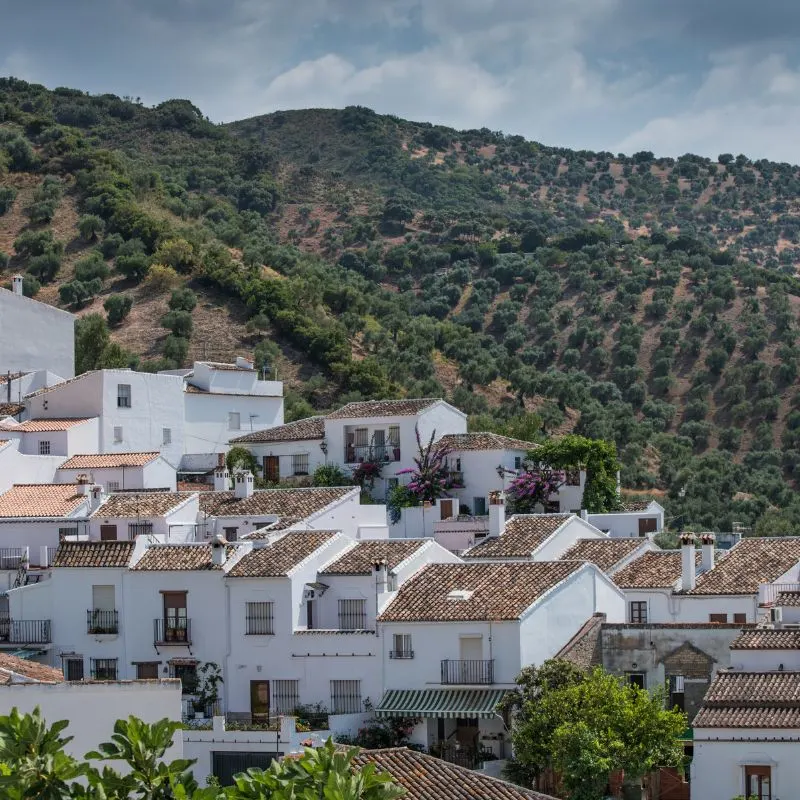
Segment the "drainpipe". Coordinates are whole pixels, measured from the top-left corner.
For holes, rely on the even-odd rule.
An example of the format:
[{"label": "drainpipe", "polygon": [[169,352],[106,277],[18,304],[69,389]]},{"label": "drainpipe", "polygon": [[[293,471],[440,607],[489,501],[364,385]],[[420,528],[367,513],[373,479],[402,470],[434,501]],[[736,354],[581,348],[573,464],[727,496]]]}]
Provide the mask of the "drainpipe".
[{"label": "drainpipe", "polygon": [[226,652],[224,660],[225,668],[224,678],[227,682],[224,694],[225,700],[224,706],[221,710],[224,715],[229,706],[228,689],[227,687],[231,685],[231,679],[230,660],[232,647],[231,626],[231,609],[230,586],[227,580],[227,577],[223,576],[225,591],[225,610],[227,623],[226,626]]}]

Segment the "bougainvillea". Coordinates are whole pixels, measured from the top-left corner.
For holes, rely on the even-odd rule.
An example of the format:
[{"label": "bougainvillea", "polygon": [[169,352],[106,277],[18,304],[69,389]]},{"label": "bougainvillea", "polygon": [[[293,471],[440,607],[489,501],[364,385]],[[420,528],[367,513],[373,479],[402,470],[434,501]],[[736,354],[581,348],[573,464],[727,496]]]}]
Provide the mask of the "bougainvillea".
[{"label": "bougainvillea", "polygon": [[359,486],[363,489],[370,490],[374,487],[375,480],[381,477],[382,469],[382,465],[374,460],[367,460],[354,467],[352,473],[352,480],[354,484]]},{"label": "bougainvillea", "polygon": [[415,467],[398,471],[398,475],[408,474],[412,477],[405,488],[421,502],[435,502],[438,498],[448,496],[448,492],[452,489],[460,487],[449,467],[448,458],[452,451],[452,447],[443,441],[435,441],[436,430],[432,431],[428,444],[423,446],[418,428],[415,428],[416,437],[419,455],[414,458]]},{"label": "bougainvillea", "polygon": [[564,470],[553,470],[545,467],[533,466],[513,479],[507,489],[507,495],[515,513],[530,513],[536,510],[537,505],[544,507],[550,496],[556,492],[565,483],[566,477]]}]

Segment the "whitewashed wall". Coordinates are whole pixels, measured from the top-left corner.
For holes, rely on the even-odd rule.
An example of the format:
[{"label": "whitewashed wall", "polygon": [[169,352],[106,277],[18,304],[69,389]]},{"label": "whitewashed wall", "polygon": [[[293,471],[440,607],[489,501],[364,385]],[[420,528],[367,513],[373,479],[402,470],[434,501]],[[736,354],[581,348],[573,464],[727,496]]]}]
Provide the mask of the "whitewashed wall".
[{"label": "whitewashed wall", "polygon": [[0,493],[6,491],[12,487],[14,483],[54,483],[57,468],[65,460],[63,456],[28,456],[19,452],[17,442],[8,442],[10,443],[0,448]]},{"label": "whitewashed wall", "polygon": [[71,483],[76,481],[79,475],[88,473],[92,482],[101,485],[108,491],[110,482],[115,482],[120,489],[145,489],[164,488],[174,492],[176,487],[176,470],[160,456],[149,463],[142,466],[109,468],[79,469],[59,469],[56,478],[58,482]]},{"label": "whitewashed wall", "polygon": [[589,522],[612,537],[619,537],[624,538],[640,536],[639,531],[639,521],[643,519],[656,519],[656,533],[663,530],[664,520],[663,510],[655,508],[651,511],[598,514],[588,514],[587,518]]},{"label": "whitewashed wall", "polygon": [[[312,475],[316,468],[326,462],[325,456],[320,448],[320,440],[316,440],[264,443],[245,443],[241,445],[248,448],[257,459],[259,467],[263,470],[263,458],[267,456],[276,456],[279,460],[279,475],[281,479],[291,478],[294,474],[293,465],[293,455],[308,455],[308,472]],[[336,464],[342,464],[342,458],[338,456],[336,458],[328,457],[327,463]],[[240,435],[244,435],[248,431],[244,430],[238,433],[229,432],[232,439]],[[262,470],[259,476],[264,477]]]},{"label": "whitewashed wall", "polygon": [[[164,541],[171,541],[173,529],[177,535],[183,527],[194,530],[199,511],[199,500],[196,493],[187,496],[183,502],[165,515],[155,516],[148,516],[145,512],[140,516],[112,517],[104,515],[102,507],[90,519],[90,539],[95,540],[101,539],[101,525],[117,525],[117,539],[124,540],[129,539],[128,530],[129,524],[151,522],[153,526],[153,535]],[[144,508],[147,501],[147,494],[142,494],[142,507]],[[183,535],[177,538],[184,539]]]}]

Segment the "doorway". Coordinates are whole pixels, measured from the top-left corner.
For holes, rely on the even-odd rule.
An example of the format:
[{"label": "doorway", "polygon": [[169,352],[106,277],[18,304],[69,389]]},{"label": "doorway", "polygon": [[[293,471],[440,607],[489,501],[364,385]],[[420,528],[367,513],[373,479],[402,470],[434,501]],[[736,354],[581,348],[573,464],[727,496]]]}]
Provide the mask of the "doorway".
[{"label": "doorway", "polygon": [[444,520],[448,519],[453,516],[453,499],[440,499],[439,503],[440,507],[440,519]]},{"label": "doorway", "polygon": [[268,482],[277,482],[280,480],[279,457],[277,456],[263,456],[263,470],[264,480]]},{"label": "doorway", "polygon": [[253,721],[268,721],[270,712],[270,682],[262,680],[250,680],[250,710]]},{"label": "doorway", "polygon": [[645,537],[652,533],[656,533],[657,529],[657,520],[653,518],[638,519],[638,531],[640,537]]}]

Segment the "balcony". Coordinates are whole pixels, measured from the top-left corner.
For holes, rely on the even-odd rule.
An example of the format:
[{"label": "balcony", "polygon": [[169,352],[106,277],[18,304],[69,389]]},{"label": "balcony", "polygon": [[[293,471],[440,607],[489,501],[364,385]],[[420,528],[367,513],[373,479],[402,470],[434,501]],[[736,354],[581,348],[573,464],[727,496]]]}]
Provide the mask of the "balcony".
[{"label": "balcony", "polygon": [[387,444],[382,445],[347,445],[345,448],[344,459],[344,463],[351,464],[355,464],[367,462],[382,463],[399,462],[401,459],[401,451],[399,445]]},{"label": "balcony", "polygon": [[490,685],[494,683],[494,660],[448,660],[441,660],[441,684],[446,685]]},{"label": "balcony", "polygon": [[390,650],[389,655],[390,659],[414,659],[414,650]]},{"label": "balcony", "polygon": [[171,645],[191,645],[192,641],[191,636],[191,620],[187,618],[179,619],[167,619],[154,619],[154,646]]},{"label": "balcony", "polygon": [[8,622],[0,622],[0,636],[10,643],[19,644],[47,644],[51,642],[51,627],[50,620],[12,620]]},{"label": "balcony", "polygon": [[118,612],[114,610],[91,609],[87,611],[87,633],[94,635],[111,635],[119,633],[118,616]]},{"label": "balcony", "polygon": [[28,560],[28,548],[0,548],[0,570],[17,570],[23,562]]}]

